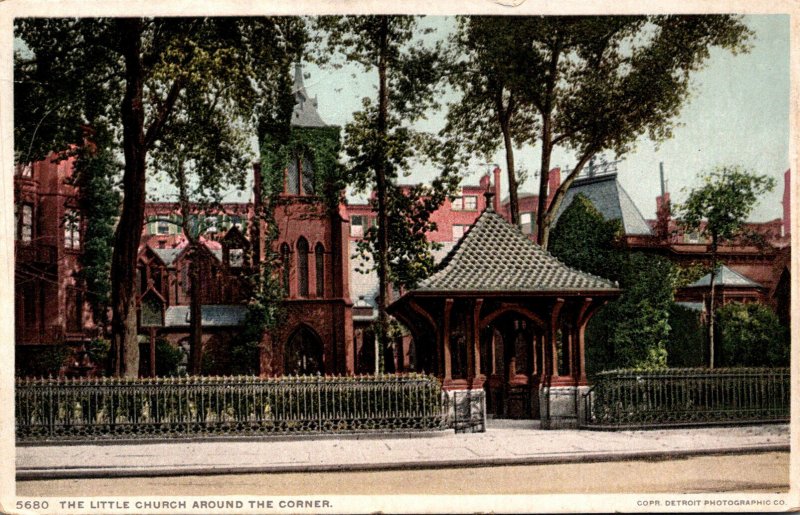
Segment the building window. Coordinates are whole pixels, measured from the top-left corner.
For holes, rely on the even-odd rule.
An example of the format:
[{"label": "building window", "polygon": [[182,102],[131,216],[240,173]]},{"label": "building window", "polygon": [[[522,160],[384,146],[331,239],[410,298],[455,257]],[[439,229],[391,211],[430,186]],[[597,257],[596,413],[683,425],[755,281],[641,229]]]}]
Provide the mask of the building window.
[{"label": "building window", "polygon": [[33,237],[33,206],[30,204],[23,204],[22,206],[21,221],[18,227],[19,232],[18,239],[25,243],[31,242]]},{"label": "building window", "polygon": [[161,235],[165,235],[169,234],[169,222],[165,221],[158,221],[157,224],[157,234]]},{"label": "building window", "polygon": [[352,215],[350,218],[350,236],[360,238],[364,236],[364,227],[366,223],[365,217],[361,215]]},{"label": "building window", "polygon": [[244,262],[244,250],[240,248],[234,248],[229,250],[229,267],[239,268],[243,266]]},{"label": "building window", "polygon": [[298,294],[302,297],[308,297],[309,291],[309,265],[308,261],[309,255],[309,246],[307,240],[301,236],[297,243],[298,259],[297,263],[298,275]]},{"label": "building window", "polygon": [[316,283],[316,296],[320,298],[324,297],[324,249],[321,243],[318,243],[315,247],[315,261]]},{"label": "building window", "polygon": [[315,183],[314,170],[311,161],[304,155],[300,161],[300,165],[302,173],[302,183],[303,193],[307,195],[315,195]]},{"label": "building window", "polygon": [[283,243],[280,249],[282,268],[282,281],[283,285],[284,293],[287,297],[289,295],[290,277],[290,250],[288,244]]},{"label": "building window", "polygon": [[21,177],[27,178],[31,178],[33,169],[32,167],[32,163],[22,163],[16,165],[16,174]]},{"label": "building window", "polygon": [[468,226],[464,225],[454,224],[452,227],[453,241],[457,241],[462,238],[468,227]]},{"label": "building window", "polygon": [[534,218],[533,213],[530,212],[520,213],[520,221],[521,229],[524,234],[532,234],[534,230],[535,226]]},{"label": "building window", "polygon": [[462,196],[454,198],[452,202],[452,210],[456,211],[467,210],[477,210],[477,196],[471,195],[466,196]]},{"label": "building window", "polygon": [[302,156],[294,156],[291,160],[287,168],[287,182],[286,193],[293,195],[315,195],[315,177],[313,165],[309,158],[304,155]]},{"label": "building window", "polygon": [[242,221],[240,216],[231,216],[230,218],[230,222],[232,227],[235,227],[240,230],[242,229]]},{"label": "building window", "polygon": [[695,231],[693,231],[685,234],[684,239],[685,239],[685,243],[692,244],[697,244],[701,243],[701,239],[699,233]]}]

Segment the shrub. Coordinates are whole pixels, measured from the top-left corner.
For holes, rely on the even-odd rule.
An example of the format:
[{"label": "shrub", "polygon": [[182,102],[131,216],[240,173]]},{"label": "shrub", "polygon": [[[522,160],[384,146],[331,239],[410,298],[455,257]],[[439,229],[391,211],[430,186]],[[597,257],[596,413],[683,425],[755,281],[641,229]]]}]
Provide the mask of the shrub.
[{"label": "shrub", "polygon": [[780,324],[776,314],[767,306],[756,303],[747,304],[732,302],[717,309],[718,336],[720,341],[718,363],[722,366],[789,366],[789,343],[788,330]]}]

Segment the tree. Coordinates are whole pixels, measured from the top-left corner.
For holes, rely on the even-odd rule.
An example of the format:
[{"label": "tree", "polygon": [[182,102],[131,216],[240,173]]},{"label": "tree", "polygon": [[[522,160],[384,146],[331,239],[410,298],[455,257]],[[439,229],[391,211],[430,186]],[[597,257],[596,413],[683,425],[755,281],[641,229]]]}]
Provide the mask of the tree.
[{"label": "tree", "polygon": [[579,193],[563,213],[554,229],[550,252],[561,259],[569,266],[613,280],[620,280],[621,253],[614,244],[622,233],[622,226],[620,220],[606,221],[602,215],[585,195]]},{"label": "tree", "polygon": [[[537,222],[539,244],[547,249],[551,225],[569,188],[593,156],[606,150],[621,156],[631,150],[639,137],[646,133],[654,142],[669,138],[677,114],[688,97],[691,75],[705,64],[712,46],[736,51],[743,51],[750,32],[737,16],[710,16],[517,17],[469,18],[463,27],[467,34],[479,34],[480,38],[466,39],[470,67],[485,79],[477,84],[491,83],[496,75],[504,87],[502,96],[508,102],[514,99],[518,109],[525,109],[532,121],[527,128],[530,134],[519,140],[538,142],[541,152]],[[549,175],[552,153],[558,146],[574,153],[576,162],[547,205]],[[469,95],[480,95],[485,106],[497,97],[496,87],[468,88]],[[483,124],[463,124],[469,135],[482,134]],[[503,121],[498,109],[492,119]]]},{"label": "tree", "polygon": [[520,182],[514,159],[514,148],[532,141],[534,134],[535,120],[521,97],[520,77],[507,56],[516,49],[515,33],[507,31],[509,23],[504,17],[465,17],[458,17],[458,29],[451,39],[450,69],[448,75],[448,82],[463,94],[458,101],[450,105],[447,114],[447,124],[442,134],[451,137],[468,134],[459,141],[466,151],[484,156],[488,159],[500,145],[497,135],[498,126],[502,135],[502,144],[505,149],[511,223],[516,225],[520,224],[518,196],[518,186]]},{"label": "tree", "polygon": [[716,314],[719,328],[720,350],[717,360],[721,366],[757,366],[784,367],[789,366],[789,352],[790,348],[787,328],[783,327],[778,320],[777,316],[769,307],[756,303],[747,304],[732,302],[719,308]]},{"label": "tree", "polygon": [[[455,184],[450,176],[454,170],[446,167],[436,188],[406,190],[396,187],[396,178],[416,154],[414,142],[418,140],[404,123],[418,119],[434,102],[434,93],[439,82],[436,69],[437,51],[411,42],[417,30],[416,18],[405,16],[348,16],[344,17],[323,17],[318,20],[319,28],[326,34],[327,42],[325,48],[343,54],[345,58],[377,72],[378,91],[376,104],[366,97],[363,101],[364,107],[346,127],[344,149],[349,160],[347,166],[350,183],[363,190],[374,184],[376,192],[374,206],[377,213],[377,225],[367,233],[362,249],[371,255],[379,281],[378,310],[378,326],[376,342],[376,372],[381,371],[384,351],[388,346],[389,323],[386,308],[389,301],[392,268],[416,262],[429,248],[427,242],[419,239],[417,229],[425,231],[433,227],[430,223],[409,223],[411,217],[439,206],[446,196],[441,190],[442,186]],[[400,197],[410,193],[412,201],[404,201]],[[393,256],[399,258],[393,260],[392,248],[400,251]]]},{"label": "tree", "polygon": [[112,154],[109,136],[95,132],[89,135],[87,143],[77,149],[77,157],[71,182],[78,188],[80,210],[85,220],[82,251],[80,255],[81,269],[80,274],[86,289],[88,302],[92,309],[93,317],[103,334],[107,330],[109,319],[111,281],[110,268],[113,249],[114,225],[120,202],[120,195],[114,183],[119,171],[119,164]]},{"label": "tree", "polygon": [[[277,18],[63,19],[16,19],[16,34],[26,46],[15,54],[15,131],[18,159],[29,159],[55,148],[68,148],[79,141],[77,127],[86,122],[114,136],[114,149],[121,149],[124,157],[123,200],[115,235],[112,262],[112,357],[115,375],[135,376],[138,371],[139,352],[136,331],[135,267],[144,215],[145,189],[149,154],[167,132],[170,119],[180,112],[190,116],[188,97],[205,106],[222,98],[238,108],[229,121],[238,113],[262,114],[270,111],[275,76],[287,70],[286,61],[295,58],[306,37],[301,18]],[[216,154],[214,148],[207,148],[209,160],[222,162],[226,156]]]},{"label": "tree", "polygon": [[673,300],[674,284],[678,277],[676,267],[667,259],[638,253],[630,253],[615,246],[621,230],[618,220],[606,221],[585,196],[578,195],[562,215],[553,231],[552,253],[569,266],[610,279],[618,281],[623,292],[620,298],[601,308],[593,318],[587,329],[587,360],[592,372],[617,368],[660,368],[666,366],[666,345],[670,329],[669,310]]},{"label": "tree", "polygon": [[756,174],[735,166],[717,168],[702,177],[703,186],[692,190],[684,203],[676,207],[679,225],[685,230],[696,231],[710,241],[710,259],[711,263],[708,322],[708,366],[713,368],[715,364],[714,331],[715,315],[715,280],[720,264],[717,260],[719,243],[731,240],[741,235],[746,221],[760,196],[774,188],[775,182],[773,178]]}]

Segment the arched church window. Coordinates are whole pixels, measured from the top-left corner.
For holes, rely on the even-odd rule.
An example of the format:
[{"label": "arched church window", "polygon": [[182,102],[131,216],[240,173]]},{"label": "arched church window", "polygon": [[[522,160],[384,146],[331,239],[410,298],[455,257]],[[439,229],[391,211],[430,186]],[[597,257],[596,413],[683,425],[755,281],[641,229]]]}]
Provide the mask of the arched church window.
[{"label": "arched church window", "polygon": [[289,247],[287,243],[283,243],[280,248],[281,259],[282,267],[282,282],[285,296],[289,296],[290,271],[290,251]]},{"label": "arched church window", "polygon": [[324,268],[324,249],[322,243],[318,243],[315,247],[315,261],[316,283],[316,296],[320,298],[324,297],[324,279],[325,275]]},{"label": "arched church window", "polygon": [[302,183],[303,193],[307,195],[315,195],[315,189],[314,170],[310,159],[304,155],[300,160],[300,165],[302,172]]},{"label": "arched church window", "polygon": [[299,296],[303,297],[307,297],[309,293],[309,266],[308,262],[309,254],[309,246],[307,240],[301,236],[297,243],[297,248],[298,254],[297,258],[298,278],[298,284]]},{"label": "arched church window", "polygon": [[287,167],[287,178],[286,193],[292,195],[313,195],[316,193],[314,168],[311,159],[302,153],[291,157],[290,161]]},{"label": "arched church window", "polygon": [[300,195],[300,189],[299,164],[297,159],[293,157],[290,161],[288,166],[287,175],[287,188],[286,193],[293,195]]}]

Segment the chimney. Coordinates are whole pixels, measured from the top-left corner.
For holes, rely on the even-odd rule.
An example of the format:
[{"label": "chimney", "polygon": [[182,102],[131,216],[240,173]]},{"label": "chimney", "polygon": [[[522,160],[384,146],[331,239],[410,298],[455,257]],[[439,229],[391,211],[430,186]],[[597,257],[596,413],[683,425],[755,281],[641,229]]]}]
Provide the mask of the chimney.
[{"label": "chimney", "polygon": [[493,207],[495,212],[499,212],[500,193],[501,185],[501,171],[499,167],[495,165],[493,170],[494,180],[494,188]]},{"label": "chimney", "polygon": [[560,167],[555,167],[549,171],[548,178],[547,206],[549,206],[554,196],[556,191],[561,183],[561,171]]}]

